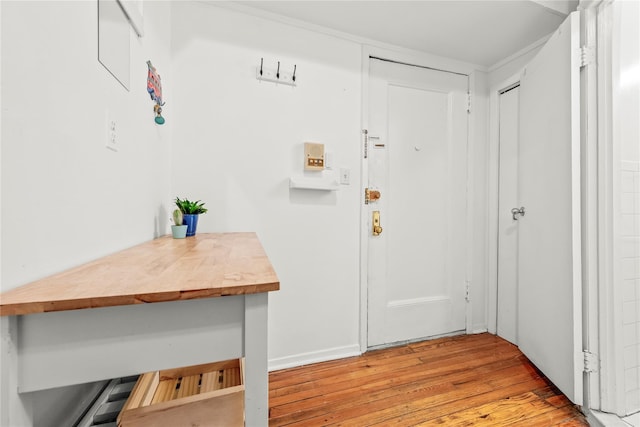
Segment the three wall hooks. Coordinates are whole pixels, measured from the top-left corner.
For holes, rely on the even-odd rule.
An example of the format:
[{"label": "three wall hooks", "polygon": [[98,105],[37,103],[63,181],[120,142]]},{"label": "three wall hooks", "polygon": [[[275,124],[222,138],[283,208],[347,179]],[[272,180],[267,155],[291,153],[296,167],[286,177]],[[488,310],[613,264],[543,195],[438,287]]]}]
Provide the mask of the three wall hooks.
[{"label": "three wall hooks", "polygon": [[264,58],[261,58],[259,67],[257,67],[256,72],[256,78],[261,81],[265,81],[288,85],[293,86],[297,86],[296,77],[296,73],[297,67],[295,64],[293,67],[293,72],[290,73],[285,71],[281,71],[280,66],[280,61],[277,61],[277,67],[274,69],[268,68],[264,66]]}]

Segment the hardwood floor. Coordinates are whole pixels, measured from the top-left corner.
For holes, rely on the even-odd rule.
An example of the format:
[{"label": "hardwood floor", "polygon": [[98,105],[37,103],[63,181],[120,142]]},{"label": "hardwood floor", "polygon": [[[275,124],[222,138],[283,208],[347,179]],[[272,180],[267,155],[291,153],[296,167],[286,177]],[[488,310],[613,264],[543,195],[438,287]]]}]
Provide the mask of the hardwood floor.
[{"label": "hardwood floor", "polygon": [[588,426],[585,418],[573,404],[538,371],[514,345],[490,334],[479,334],[438,339],[369,352],[361,356],[304,366],[270,373],[270,426],[389,426],[439,425],[452,426],[572,426]]}]

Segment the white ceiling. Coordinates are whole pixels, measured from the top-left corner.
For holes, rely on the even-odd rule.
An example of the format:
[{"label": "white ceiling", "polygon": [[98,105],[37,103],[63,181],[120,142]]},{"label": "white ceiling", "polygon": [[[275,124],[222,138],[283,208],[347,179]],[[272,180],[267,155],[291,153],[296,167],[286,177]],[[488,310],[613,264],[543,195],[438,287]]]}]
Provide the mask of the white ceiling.
[{"label": "white ceiling", "polygon": [[321,26],[367,39],[451,58],[488,67],[495,64],[543,38],[555,30],[564,19],[567,11],[575,10],[579,1],[551,0],[544,1],[514,0],[415,0],[411,1],[391,0],[346,0],[338,1],[324,0],[268,1],[238,1],[245,9]]}]

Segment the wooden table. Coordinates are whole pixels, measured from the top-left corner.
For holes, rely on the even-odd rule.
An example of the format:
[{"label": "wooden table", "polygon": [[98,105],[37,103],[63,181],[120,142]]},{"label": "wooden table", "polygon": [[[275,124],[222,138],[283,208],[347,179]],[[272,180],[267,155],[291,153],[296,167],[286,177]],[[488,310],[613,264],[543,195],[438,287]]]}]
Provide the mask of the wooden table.
[{"label": "wooden table", "polygon": [[16,350],[17,393],[22,393],[131,375],[156,370],[245,357],[245,417],[247,426],[266,426],[268,422],[267,316],[268,292],[279,290],[279,281],[255,233],[225,233],[221,234],[201,234],[185,239],[160,238],[61,273],[0,294],[0,316],[12,316],[16,323],[8,343]]}]

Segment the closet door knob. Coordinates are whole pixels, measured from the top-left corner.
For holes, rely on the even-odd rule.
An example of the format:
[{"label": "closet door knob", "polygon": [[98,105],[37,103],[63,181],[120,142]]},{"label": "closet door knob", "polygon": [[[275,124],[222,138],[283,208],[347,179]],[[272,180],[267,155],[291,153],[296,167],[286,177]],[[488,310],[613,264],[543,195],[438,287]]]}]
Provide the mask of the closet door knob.
[{"label": "closet door knob", "polygon": [[518,220],[520,216],[521,217],[525,215],[525,208],[523,207],[519,207],[521,208],[512,208],[511,211],[513,219],[514,220]]}]

